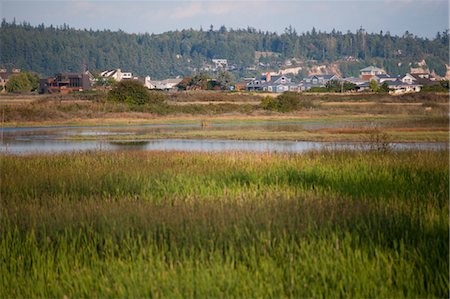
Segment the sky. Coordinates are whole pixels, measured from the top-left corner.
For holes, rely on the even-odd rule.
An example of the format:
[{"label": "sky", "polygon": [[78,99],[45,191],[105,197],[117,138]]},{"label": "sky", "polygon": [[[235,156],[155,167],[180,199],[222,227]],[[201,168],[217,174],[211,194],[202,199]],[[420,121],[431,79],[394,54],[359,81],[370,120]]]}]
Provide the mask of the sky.
[{"label": "sky", "polygon": [[92,0],[88,1],[68,0],[52,0],[48,1],[32,0],[0,0],[0,16],[8,21],[28,22],[34,25],[43,24],[56,26],[66,24],[74,28],[100,30],[107,29],[115,31],[119,29],[130,33],[156,33],[193,28],[208,30],[212,24],[215,30],[223,25],[227,28],[237,29],[251,27],[258,30],[282,33],[290,25],[299,33],[309,31],[314,27],[318,30],[329,32],[334,29],[344,32],[348,30],[354,32],[361,27],[370,33],[389,32],[394,35],[402,35],[407,31],[420,37],[435,38],[437,31],[441,32],[449,28],[449,0],[351,0],[254,0],[250,1],[216,0],[199,1],[181,0],[156,1],[152,0]]}]

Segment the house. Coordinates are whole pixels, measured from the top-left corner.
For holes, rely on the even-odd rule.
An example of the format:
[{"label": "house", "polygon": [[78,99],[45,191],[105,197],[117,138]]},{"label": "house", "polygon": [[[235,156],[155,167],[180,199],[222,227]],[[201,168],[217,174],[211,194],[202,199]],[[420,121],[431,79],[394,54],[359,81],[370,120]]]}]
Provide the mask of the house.
[{"label": "house", "polygon": [[73,91],[82,91],[91,89],[91,83],[89,74],[86,72],[84,73],[59,73],[52,77],[40,80],[39,93],[69,93]]},{"label": "house", "polygon": [[259,91],[263,90],[263,84],[267,82],[266,81],[262,79],[257,79],[253,80],[248,83],[247,82],[246,90],[249,91]]},{"label": "house", "polygon": [[153,80],[148,76],[146,76],[144,80],[144,86],[148,88],[149,89],[166,90],[167,91],[175,89],[175,87],[184,79],[180,78],[172,78],[161,80]]},{"label": "house", "polygon": [[354,77],[348,77],[343,79],[342,80],[342,81],[350,83],[355,84],[355,90],[358,91],[370,90],[370,88],[369,81]]},{"label": "house", "polygon": [[315,75],[309,76],[305,78],[300,82],[299,87],[299,91],[304,91],[312,89],[310,88],[321,87],[325,87],[328,82],[332,80],[340,80],[340,79],[337,75],[333,74],[327,74],[323,75]]},{"label": "house", "polygon": [[403,76],[399,79],[404,83],[408,83],[410,84],[416,81],[416,78],[410,74],[409,73],[405,73],[407,74]]},{"label": "house", "polygon": [[361,83],[356,85],[355,90],[358,92],[365,91],[369,91],[371,90],[370,83],[367,81],[365,81]]},{"label": "house", "polygon": [[223,68],[221,69],[226,69],[228,68],[228,64],[227,59],[212,59],[212,61],[214,64],[216,69]]},{"label": "house", "polygon": [[262,89],[264,91],[279,93],[285,92],[288,91],[298,91],[298,84],[296,84],[292,83],[292,79],[284,75],[278,76],[273,76],[272,77],[270,73],[266,73],[266,82],[263,84]]},{"label": "house", "polygon": [[407,73],[406,75],[400,78],[400,80],[404,83],[410,83],[410,84],[414,83],[421,86],[429,86],[440,85],[439,81],[438,81],[429,73],[418,73],[410,74],[412,73]]},{"label": "house", "polygon": [[352,77],[348,77],[341,80],[343,80],[343,81],[351,83],[356,85],[360,85],[364,83],[365,83],[369,82],[366,80],[360,79],[362,78]]},{"label": "house", "polygon": [[396,81],[399,77],[392,76],[388,74],[379,74],[374,76],[369,80],[373,80],[377,81],[377,83],[381,84],[387,81]]},{"label": "house", "polygon": [[270,92],[281,93],[287,91],[298,91],[298,85],[293,83],[291,78],[287,76],[283,75],[272,76],[270,72],[266,72],[264,76],[259,79],[254,79],[247,83],[247,91],[265,91]]},{"label": "house", "polygon": [[118,82],[124,80],[137,79],[137,77],[133,77],[132,72],[122,72],[120,68],[119,69],[107,70],[100,73],[100,76],[104,78],[112,78],[116,81]]},{"label": "house", "polygon": [[440,85],[439,79],[438,81],[432,73],[428,72],[420,72],[412,73],[412,72],[408,74],[413,78],[414,78],[413,82],[417,84],[419,84],[423,86],[431,86]]},{"label": "house", "polygon": [[390,91],[388,92],[391,94],[400,94],[414,92],[420,92],[422,85],[412,82],[413,83],[404,82],[401,80],[398,80],[394,81],[387,81],[388,86]]},{"label": "house", "polygon": [[372,77],[383,74],[387,74],[386,73],[383,69],[373,66],[369,66],[360,70],[360,78],[368,81],[373,78]]}]

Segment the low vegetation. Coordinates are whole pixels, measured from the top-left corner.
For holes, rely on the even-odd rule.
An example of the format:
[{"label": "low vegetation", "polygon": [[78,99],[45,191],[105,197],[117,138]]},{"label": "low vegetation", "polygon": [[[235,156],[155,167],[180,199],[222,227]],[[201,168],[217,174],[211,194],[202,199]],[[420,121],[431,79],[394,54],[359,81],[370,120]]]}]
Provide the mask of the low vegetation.
[{"label": "low vegetation", "polygon": [[[151,117],[174,115],[196,115],[203,116],[239,114],[244,115],[268,115],[281,116],[286,113],[304,117],[324,115],[366,115],[375,114],[388,116],[398,114],[414,116],[430,116],[443,115],[448,117],[447,93],[422,93],[393,96],[385,94],[338,94],[286,93],[278,96],[254,93],[194,92],[161,93],[142,90],[138,92],[133,87],[127,88],[120,85],[109,94],[88,92],[65,95],[31,95],[24,101],[22,96],[5,96],[0,96],[0,107],[4,122],[8,123],[45,122],[54,121],[79,122],[80,120],[113,118],[119,120],[123,118],[147,119]],[[408,105],[412,103],[423,104],[427,107]],[[424,115],[425,107],[433,108]]]},{"label": "low vegetation", "polygon": [[311,99],[304,99],[301,94],[294,92],[285,92],[275,98],[268,96],[263,99],[261,103],[261,108],[268,110],[272,110],[280,112],[290,112],[309,108],[313,108],[317,106]]},{"label": "low vegetation", "polygon": [[17,74],[13,74],[9,79],[5,87],[6,91],[12,93],[30,92],[35,91],[38,89],[39,85],[39,79],[38,75],[32,72],[22,72]]},{"label": "low vegetation", "polygon": [[111,101],[121,103],[125,103],[131,106],[139,105],[152,104],[162,105],[167,97],[163,93],[159,92],[151,92],[139,82],[135,80],[125,80],[120,82],[115,83],[112,88],[108,93],[107,99]]},{"label": "low vegetation", "polygon": [[369,152],[323,151],[301,154],[205,153],[152,152],[80,153],[55,155],[1,156],[0,239],[0,298],[53,297],[228,297],[447,297],[449,292],[448,271],[449,242],[448,209],[449,180],[448,151]]}]

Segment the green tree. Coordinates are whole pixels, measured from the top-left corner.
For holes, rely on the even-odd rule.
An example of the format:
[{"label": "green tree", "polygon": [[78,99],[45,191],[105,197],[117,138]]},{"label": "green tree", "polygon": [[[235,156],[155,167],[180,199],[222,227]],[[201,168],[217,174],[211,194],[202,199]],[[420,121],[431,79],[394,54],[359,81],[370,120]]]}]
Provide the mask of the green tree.
[{"label": "green tree", "polygon": [[18,73],[20,74],[15,74],[9,77],[9,79],[6,85],[6,91],[9,92],[15,93],[24,92],[29,92],[33,90],[32,82],[30,82],[29,77],[26,73]]},{"label": "green tree", "polygon": [[379,91],[384,92],[389,92],[389,86],[387,82],[385,82],[387,81],[383,82],[379,89]]},{"label": "green tree", "polygon": [[203,73],[203,72],[193,76],[189,85],[195,87],[205,90],[208,88],[208,82],[211,78],[210,77],[207,73]]},{"label": "green tree", "polygon": [[376,80],[371,80],[369,84],[370,88],[373,92],[377,92],[379,89],[379,88],[378,84]]},{"label": "green tree", "polygon": [[228,90],[231,84],[234,80],[233,76],[230,72],[226,71],[221,71],[223,72],[219,72],[217,79],[217,80],[219,83],[222,90]]},{"label": "green tree", "polygon": [[113,86],[112,90],[108,92],[108,98],[110,101],[121,102],[130,104],[135,105],[154,104],[158,104],[164,102],[164,96],[159,93],[150,93],[139,81],[133,80],[126,80],[117,83]]},{"label": "green tree", "polygon": [[177,85],[178,90],[187,90],[187,88],[192,80],[192,78],[190,77],[187,77],[183,78],[181,82]]},{"label": "green tree", "polygon": [[24,73],[27,77],[27,78],[30,83],[31,87],[31,91],[34,91],[38,89],[39,87],[39,77],[36,73],[32,72],[24,72]]}]

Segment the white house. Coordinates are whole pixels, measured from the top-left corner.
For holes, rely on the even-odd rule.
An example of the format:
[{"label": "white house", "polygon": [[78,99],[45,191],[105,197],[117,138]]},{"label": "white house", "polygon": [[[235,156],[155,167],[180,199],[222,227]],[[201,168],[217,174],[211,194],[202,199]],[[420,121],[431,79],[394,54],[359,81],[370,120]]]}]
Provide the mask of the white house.
[{"label": "white house", "polygon": [[405,73],[407,74],[399,79],[404,83],[406,83],[410,84],[415,82],[416,80],[416,78],[410,74],[409,73]]},{"label": "white house", "polygon": [[228,65],[227,59],[212,59],[212,61],[215,65],[215,67],[216,69],[221,68],[225,69],[229,66]]},{"label": "white house", "polygon": [[382,69],[374,66],[370,66],[360,70],[360,78],[367,80],[369,80],[373,77],[377,75],[386,74],[386,72]]},{"label": "white house", "polygon": [[390,90],[389,93],[392,94],[400,94],[414,92],[420,92],[422,85],[414,83],[415,82],[410,83],[402,82],[402,80],[398,80],[396,81],[388,81],[387,83]]},{"label": "white house", "polygon": [[104,71],[100,73],[101,77],[108,78],[113,78],[114,80],[119,82],[120,81],[128,79],[134,79],[132,72],[122,72],[120,68],[119,69],[109,70]]},{"label": "white house", "polygon": [[172,90],[183,80],[180,78],[172,78],[161,80],[153,80],[148,76],[146,76],[144,80],[144,86],[148,88],[149,89],[167,90]]}]

